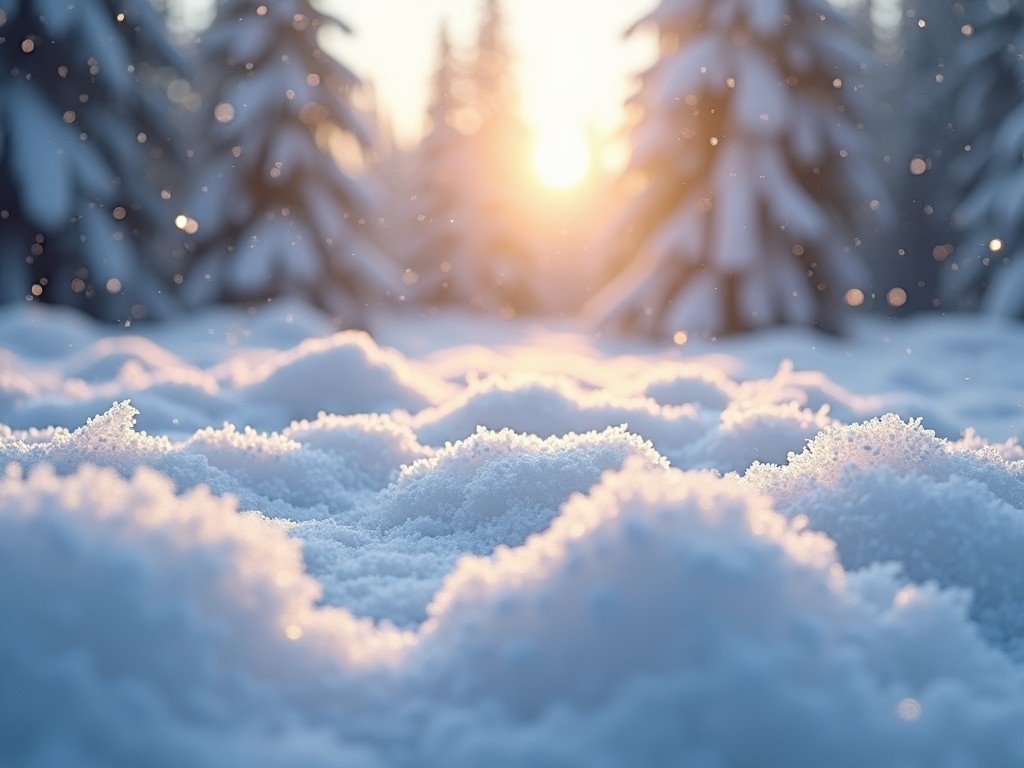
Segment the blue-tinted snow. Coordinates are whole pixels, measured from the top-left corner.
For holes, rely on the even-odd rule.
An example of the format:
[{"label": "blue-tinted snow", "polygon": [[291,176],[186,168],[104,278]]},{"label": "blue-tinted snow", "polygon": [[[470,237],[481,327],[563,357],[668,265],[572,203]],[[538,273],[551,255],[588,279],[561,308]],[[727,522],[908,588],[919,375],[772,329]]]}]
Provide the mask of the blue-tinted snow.
[{"label": "blue-tinted snow", "polygon": [[1024,453],[1019,446],[1024,343],[1016,327],[979,320],[860,321],[843,340],[792,329],[674,348],[453,316],[379,318],[370,336],[340,331],[318,314],[285,304],[250,315],[220,309],[135,335],[58,310],[6,308],[0,312],[0,652],[7,663],[0,706],[0,762],[12,765],[196,766],[663,765],[732,766],[1013,765],[1024,755],[1024,587],[1017,564],[1024,541]]}]

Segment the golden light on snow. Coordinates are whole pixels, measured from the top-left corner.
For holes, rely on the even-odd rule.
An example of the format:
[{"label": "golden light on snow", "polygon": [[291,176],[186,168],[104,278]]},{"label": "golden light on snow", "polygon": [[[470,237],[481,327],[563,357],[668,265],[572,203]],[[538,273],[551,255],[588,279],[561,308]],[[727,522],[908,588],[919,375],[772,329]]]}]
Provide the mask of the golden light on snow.
[{"label": "golden light on snow", "polygon": [[1001,251],[1003,247],[1003,243],[1001,239],[997,238],[993,238],[988,244],[988,248],[991,252],[995,253]]},{"label": "golden light on snow", "polygon": [[558,188],[568,188],[580,182],[587,174],[590,169],[590,150],[585,138],[573,135],[569,132],[558,130],[549,130],[540,133],[534,148],[533,159],[535,170],[542,181],[550,186]]},{"label": "golden light on snow", "polygon": [[852,288],[847,290],[844,297],[847,304],[852,307],[857,307],[862,305],[865,299],[864,291],[856,288]]}]

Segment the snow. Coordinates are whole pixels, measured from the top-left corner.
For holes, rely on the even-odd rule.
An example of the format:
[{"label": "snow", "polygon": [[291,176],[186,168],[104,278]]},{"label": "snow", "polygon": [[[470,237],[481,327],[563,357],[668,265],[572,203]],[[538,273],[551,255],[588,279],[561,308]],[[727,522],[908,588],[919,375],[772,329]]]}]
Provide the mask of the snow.
[{"label": "snow", "polygon": [[846,338],[792,328],[678,346],[593,334],[564,321],[543,326],[463,315],[380,314],[368,322],[372,334],[337,330],[329,319],[298,304],[273,303],[255,312],[209,309],[168,325],[122,328],[88,321],[71,311],[30,305],[0,309],[0,652],[6,663],[0,703],[0,762],[14,766],[377,766],[676,765],[715,766],[1014,765],[1024,756],[1024,591],[1018,556],[1024,543],[1023,356],[1019,326],[989,318],[857,319]]}]

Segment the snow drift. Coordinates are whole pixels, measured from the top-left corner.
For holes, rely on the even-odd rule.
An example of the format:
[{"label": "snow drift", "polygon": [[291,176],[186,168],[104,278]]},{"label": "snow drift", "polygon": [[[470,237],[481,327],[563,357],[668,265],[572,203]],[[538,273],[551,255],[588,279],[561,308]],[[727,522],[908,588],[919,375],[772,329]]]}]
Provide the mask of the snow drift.
[{"label": "snow drift", "polygon": [[[866,343],[880,328],[865,323],[851,342],[788,333],[677,352],[634,345],[616,352],[556,335],[529,343],[549,352],[532,368],[482,370],[472,345],[414,349],[422,324],[381,328],[390,350],[362,335],[333,334],[316,316],[299,317],[299,329],[271,310],[263,317],[208,316],[144,337],[117,336],[57,313],[7,313],[0,357],[0,654],[9,661],[0,703],[0,754],[5,765],[330,766],[515,765],[1012,765],[1024,758],[1023,590],[1017,562],[1024,539],[1024,455],[1014,441],[1015,399],[1001,395],[1023,356],[971,375],[987,397],[972,399],[924,365],[910,386],[904,353],[887,357]],[[944,334],[911,325],[885,329],[911,338],[917,360],[967,369],[970,351],[949,355],[964,325]],[[945,434],[886,411],[910,408],[930,380],[929,409]],[[492,337],[504,358],[525,361],[523,344],[502,327]],[[988,349],[1013,349],[1010,329],[989,336]],[[50,327],[69,357],[39,343]],[[295,343],[300,330],[323,338]]]}]

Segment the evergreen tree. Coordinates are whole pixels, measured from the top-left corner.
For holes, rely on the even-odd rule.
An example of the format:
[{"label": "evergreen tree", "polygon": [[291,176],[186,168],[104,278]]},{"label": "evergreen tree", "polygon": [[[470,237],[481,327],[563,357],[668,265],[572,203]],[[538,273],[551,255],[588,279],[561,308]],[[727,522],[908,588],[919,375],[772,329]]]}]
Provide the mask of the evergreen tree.
[{"label": "evergreen tree", "polygon": [[899,218],[896,246],[897,259],[888,259],[890,284],[905,288],[907,295],[906,311],[926,309],[939,304],[938,276],[941,262],[948,258],[953,240],[952,210],[956,203],[955,186],[949,183],[949,166],[958,149],[957,123],[954,117],[953,79],[958,46],[962,39],[961,32],[963,5],[952,0],[904,0],[898,32],[902,51],[902,61],[892,67],[900,76],[890,78],[891,102],[902,106],[892,122],[895,194]]},{"label": "evergreen tree", "polygon": [[160,17],[145,0],[93,0],[76,3],[0,0],[0,301],[21,301],[31,298],[77,306],[103,318],[123,320],[164,313],[170,308],[157,255],[159,235],[169,229],[171,215],[158,187],[157,162],[173,148],[169,100],[147,84],[160,69],[179,65],[179,56],[168,39]]},{"label": "evergreen tree", "polygon": [[850,26],[837,10],[820,0],[664,0],[636,26],[656,25],[660,32],[660,59],[644,76],[634,103],[644,114],[633,134],[633,152],[627,174],[647,184],[627,205],[625,219],[640,244],[635,259],[596,300],[596,310],[606,323],[660,336],[683,330],[713,335],[781,323],[811,324],[828,329],[837,329],[845,292],[865,278],[861,255],[849,246],[859,208],[881,193],[876,177],[863,157],[863,139],[851,101],[871,54],[858,44]]},{"label": "evergreen tree", "polygon": [[476,47],[469,67],[460,66],[446,34],[442,31],[438,69],[435,74],[425,136],[415,153],[415,168],[409,187],[413,219],[406,247],[410,269],[407,275],[416,282],[410,293],[427,303],[455,303],[508,316],[523,311],[534,311],[542,306],[543,279],[539,277],[541,244],[530,207],[536,205],[534,189],[528,175],[531,136],[521,116],[510,47],[507,41],[499,0],[485,0]]},{"label": "evergreen tree", "polygon": [[334,154],[339,144],[356,154],[369,146],[372,137],[351,101],[357,77],[318,46],[317,33],[331,26],[350,31],[342,21],[315,8],[309,0],[224,0],[201,45],[211,86],[206,99],[209,130],[203,141],[206,172],[189,205],[189,227],[197,230],[195,243],[200,256],[185,282],[186,297],[193,303],[214,300],[253,302],[281,295],[296,295],[309,299],[348,325],[361,323],[367,305],[382,300],[400,287],[396,267],[371,241],[373,202],[369,187],[339,165]]},{"label": "evergreen tree", "polygon": [[467,106],[457,95],[464,77],[458,70],[446,26],[440,32],[438,66],[434,78],[426,132],[414,156],[414,167],[410,187],[412,221],[407,240],[408,261],[415,281],[414,293],[421,300],[431,303],[446,301],[451,297],[450,275],[454,264],[468,265],[479,255],[467,250],[468,240],[462,233],[471,223],[470,204],[466,197],[470,185],[466,182],[472,171],[469,138],[455,126]]},{"label": "evergreen tree", "polygon": [[504,18],[499,0],[485,0],[473,79],[475,104],[480,126],[473,143],[473,177],[477,182],[471,193],[475,206],[466,230],[471,240],[466,254],[474,254],[472,263],[455,264],[451,276],[451,284],[469,296],[470,304],[478,308],[498,307],[503,311],[534,311],[540,306],[537,280],[538,248],[526,210],[527,182],[531,137],[521,115],[510,47],[505,37]]},{"label": "evergreen tree", "polygon": [[956,114],[965,146],[951,169],[952,184],[964,194],[953,214],[960,235],[944,281],[946,304],[1024,318],[1024,260],[1020,255],[1024,249],[1024,60],[1024,1],[1005,0],[1000,3],[966,3],[962,31],[964,37],[958,66]]}]

